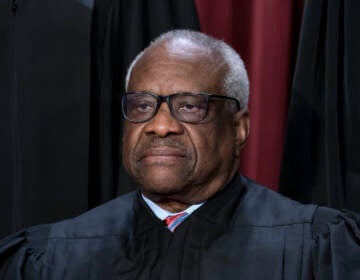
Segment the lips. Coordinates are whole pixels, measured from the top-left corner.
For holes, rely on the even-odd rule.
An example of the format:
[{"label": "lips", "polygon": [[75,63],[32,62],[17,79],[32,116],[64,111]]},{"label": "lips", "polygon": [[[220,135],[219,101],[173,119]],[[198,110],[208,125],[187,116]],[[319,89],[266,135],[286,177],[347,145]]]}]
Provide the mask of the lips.
[{"label": "lips", "polygon": [[147,149],[141,154],[140,161],[147,163],[156,163],[171,162],[176,161],[180,159],[185,158],[186,154],[182,151],[180,149],[169,147],[157,147],[155,148],[149,148]]}]

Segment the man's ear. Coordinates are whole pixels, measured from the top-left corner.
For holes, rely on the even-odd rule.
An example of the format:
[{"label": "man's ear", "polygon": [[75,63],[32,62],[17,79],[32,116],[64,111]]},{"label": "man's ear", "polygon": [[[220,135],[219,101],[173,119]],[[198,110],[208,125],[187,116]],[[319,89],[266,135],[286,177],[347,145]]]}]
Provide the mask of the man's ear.
[{"label": "man's ear", "polygon": [[244,111],[240,111],[234,114],[235,143],[236,147],[236,157],[240,157],[240,151],[242,150],[246,143],[249,135],[250,129],[250,115],[248,111]]}]

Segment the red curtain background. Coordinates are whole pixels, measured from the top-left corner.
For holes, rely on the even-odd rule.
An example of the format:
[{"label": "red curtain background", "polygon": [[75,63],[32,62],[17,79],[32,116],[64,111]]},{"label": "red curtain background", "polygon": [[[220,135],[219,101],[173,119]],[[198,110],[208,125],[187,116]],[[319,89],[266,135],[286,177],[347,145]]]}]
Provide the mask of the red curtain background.
[{"label": "red curtain background", "polygon": [[227,42],[237,50],[244,60],[249,74],[251,94],[249,108],[251,116],[251,125],[250,136],[247,146],[243,152],[240,170],[247,176],[273,189],[278,189],[280,169],[282,157],[290,91],[303,6],[303,0],[294,1],[272,0],[196,0],[201,30],[206,33]]}]

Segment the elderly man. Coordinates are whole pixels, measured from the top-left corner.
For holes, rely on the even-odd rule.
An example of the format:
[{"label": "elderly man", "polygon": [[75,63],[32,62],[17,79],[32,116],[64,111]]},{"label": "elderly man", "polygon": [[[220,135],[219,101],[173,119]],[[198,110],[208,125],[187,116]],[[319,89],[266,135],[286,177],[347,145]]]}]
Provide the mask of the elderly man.
[{"label": "elderly man", "polygon": [[337,211],[312,205],[302,205],[258,185],[237,173],[240,153],[249,135],[248,92],[248,79],[243,63],[235,51],[223,42],[197,32],[180,30],[167,33],[158,38],[135,59],[128,71],[126,92],[121,97],[122,112],[125,119],[123,142],[123,162],[128,172],[138,184],[140,190],[120,197],[76,218],[49,225],[33,227],[11,236],[2,243],[0,261],[2,265],[0,275],[6,279],[160,279],[208,280],[243,279],[339,279],[360,279],[360,232],[353,217]]}]

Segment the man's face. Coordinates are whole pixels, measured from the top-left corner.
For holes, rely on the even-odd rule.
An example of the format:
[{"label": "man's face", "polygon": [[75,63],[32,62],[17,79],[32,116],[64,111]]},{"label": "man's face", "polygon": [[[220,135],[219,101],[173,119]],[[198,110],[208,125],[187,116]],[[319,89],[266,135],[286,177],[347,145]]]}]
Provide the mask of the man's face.
[{"label": "man's face", "polygon": [[[209,109],[207,117],[200,123],[194,124],[180,122],[173,118],[166,103],[162,103],[156,115],[148,121],[143,123],[132,123],[125,120],[123,142],[123,162],[130,175],[139,183],[143,193],[153,200],[172,199],[191,204],[205,200],[231,179],[237,169],[238,161],[238,143],[236,139],[237,135],[233,117],[235,113],[227,110],[224,101],[209,102]],[[132,73],[128,88],[129,92],[142,91],[149,91],[161,95],[169,95],[181,92],[204,92],[216,94],[223,94],[220,86],[224,65],[209,63],[207,55],[203,50],[191,48],[187,50],[185,55],[181,52],[173,51],[157,46],[144,55],[137,63]]]}]

